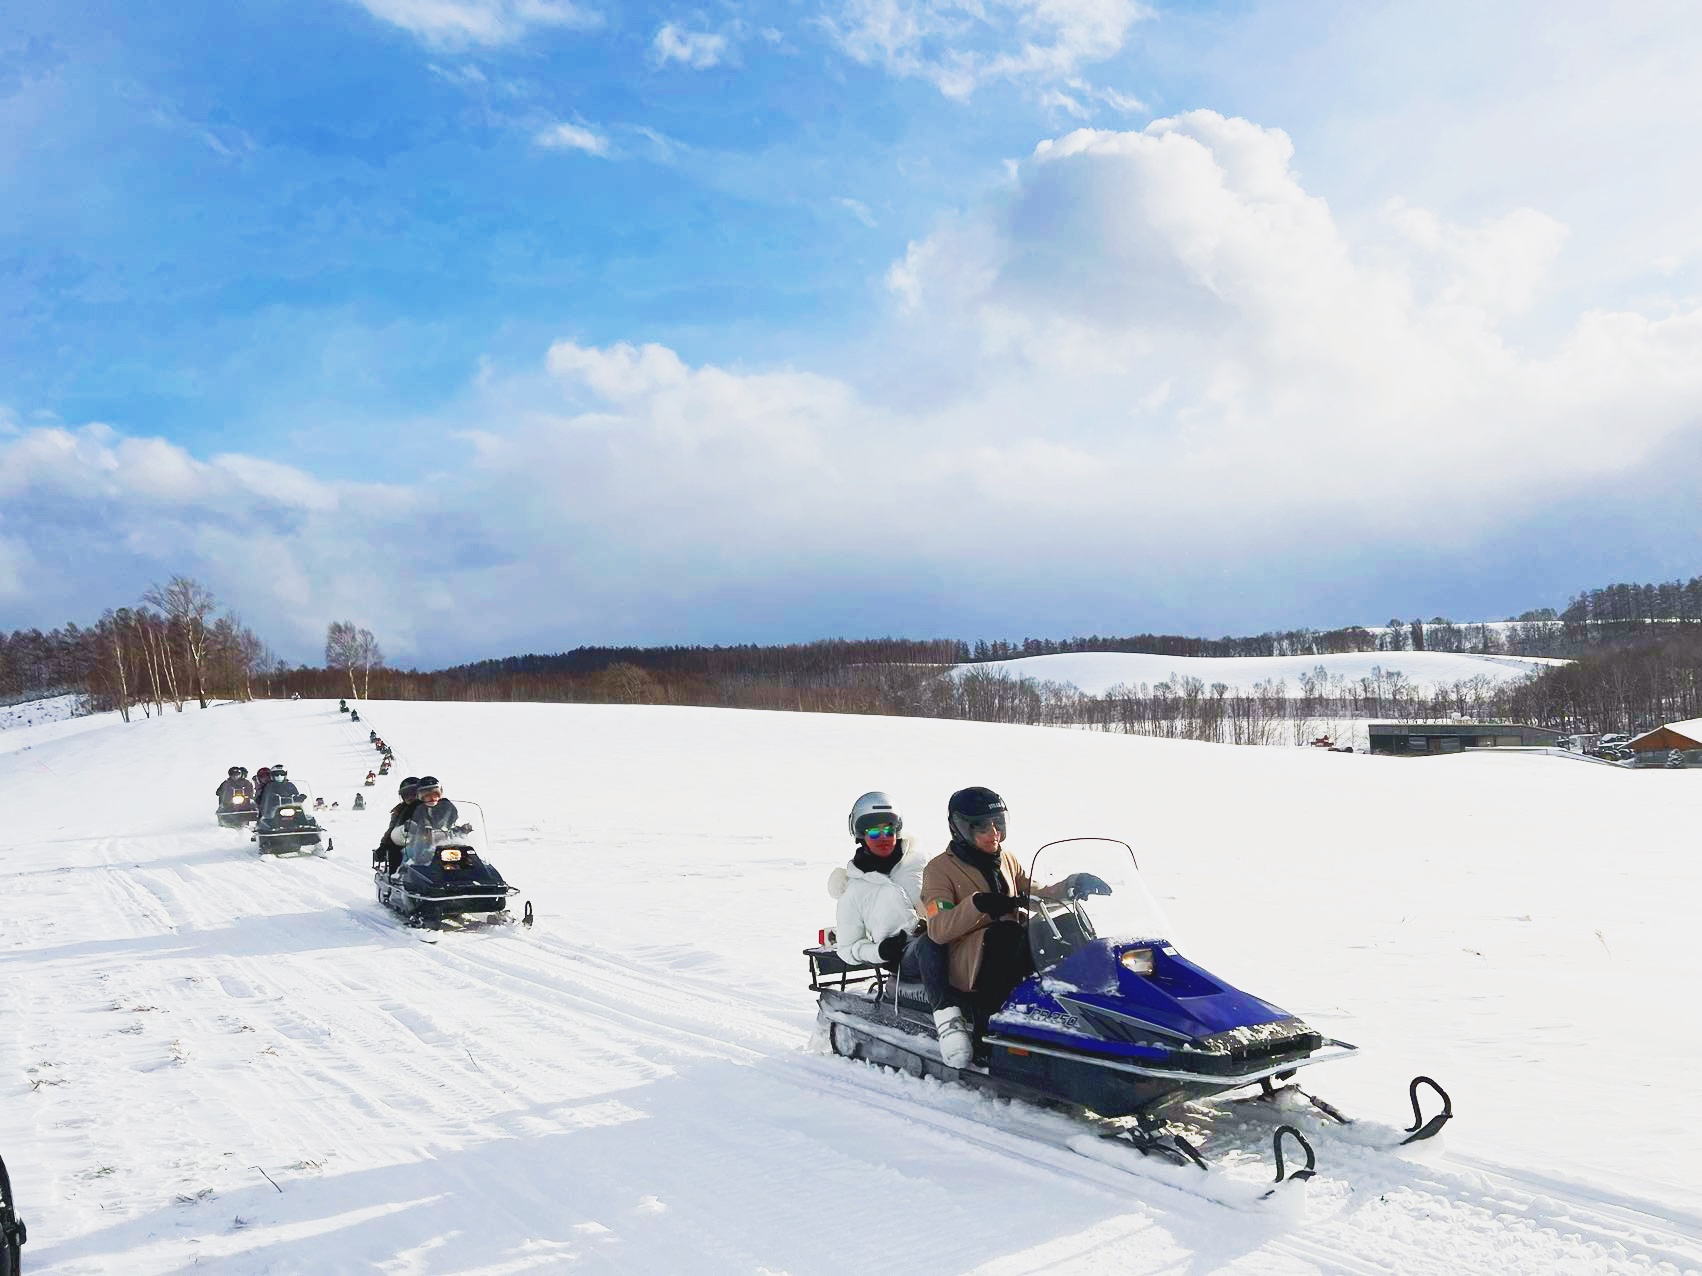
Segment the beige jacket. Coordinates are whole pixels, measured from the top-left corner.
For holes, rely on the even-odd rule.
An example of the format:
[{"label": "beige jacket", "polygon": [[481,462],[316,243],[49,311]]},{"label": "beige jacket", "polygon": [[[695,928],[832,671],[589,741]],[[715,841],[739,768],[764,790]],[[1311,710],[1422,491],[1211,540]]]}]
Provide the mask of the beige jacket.
[{"label": "beige jacket", "polygon": [[[922,904],[926,914],[928,935],[934,942],[949,946],[949,973],[952,986],[965,993],[973,990],[981,961],[985,930],[994,920],[974,907],[972,896],[987,890],[987,884],[980,872],[948,850],[934,857],[923,872]],[[1000,854],[1000,874],[1009,892],[1019,897],[1026,896],[1030,882],[1013,852],[1002,848]]]}]

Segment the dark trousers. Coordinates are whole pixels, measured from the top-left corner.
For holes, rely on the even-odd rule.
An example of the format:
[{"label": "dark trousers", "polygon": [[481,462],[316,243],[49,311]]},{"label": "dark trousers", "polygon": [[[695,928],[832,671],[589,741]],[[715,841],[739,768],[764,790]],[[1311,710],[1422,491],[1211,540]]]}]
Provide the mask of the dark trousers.
[{"label": "dark trousers", "polygon": [[936,1011],[961,1003],[961,995],[949,985],[948,948],[931,940],[924,931],[909,939],[900,963],[899,978],[905,981],[921,981],[925,999],[931,1008]]},{"label": "dark trousers", "polygon": [[978,1037],[985,1032],[990,1017],[1001,1009],[1019,983],[1035,972],[1034,964],[1025,926],[1002,920],[987,928],[984,934],[981,962],[970,1004],[973,1014],[975,1031]]}]

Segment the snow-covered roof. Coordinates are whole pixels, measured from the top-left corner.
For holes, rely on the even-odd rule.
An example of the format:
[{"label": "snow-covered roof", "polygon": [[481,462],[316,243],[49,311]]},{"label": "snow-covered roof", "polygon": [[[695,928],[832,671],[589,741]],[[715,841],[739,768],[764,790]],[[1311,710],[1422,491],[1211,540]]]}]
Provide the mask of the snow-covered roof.
[{"label": "snow-covered roof", "polygon": [[1669,723],[1640,734],[1635,737],[1628,743],[1628,747],[1635,749],[1637,744],[1663,731],[1668,731],[1692,741],[1702,748],[1702,718],[1698,718]]}]

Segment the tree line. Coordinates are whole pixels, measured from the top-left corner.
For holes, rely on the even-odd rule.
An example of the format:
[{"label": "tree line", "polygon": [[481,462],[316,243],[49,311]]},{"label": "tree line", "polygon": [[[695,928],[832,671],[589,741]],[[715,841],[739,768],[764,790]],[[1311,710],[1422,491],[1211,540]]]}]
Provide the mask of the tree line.
[{"label": "tree line", "polygon": [[179,712],[190,699],[205,708],[211,698],[253,697],[257,677],[278,663],[264,643],[233,614],[215,615],[219,608],[213,594],[197,580],[179,575],[148,588],[137,603],[107,609],[92,627],[71,623],[50,632],[34,629],[0,633],[0,698],[11,701],[61,694],[81,694],[91,709],[116,709],[127,722],[136,708],[149,717],[170,705]]},{"label": "tree line", "polygon": [[[1564,730],[1620,729],[1702,715],[1702,577],[1658,585],[1614,585],[1578,594],[1562,614],[1543,608],[1498,625],[1458,625],[1444,617],[1330,630],[1302,628],[1215,639],[1160,634],[1009,640],[879,638],[768,645],[585,646],[554,654],[529,654],[424,672],[389,669],[373,632],[342,620],[328,625],[323,667],[289,667],[195,580],[175,575],[131,605],[106,610],[94,626],[0,633],[0,701],[68,692],[87,696],[91,707],[154,713],[195,700],[291,695],[391,699],[661,704],[939,717],[1055,725],[1236,743],[1275,743],[1355,720],[1433,721],[1457,718],[1517,720]],[[1387,652],[1390,658],[1366,678],[1346,679],[1320,665],[1290,686],[1273,680],[1239,688],[1182,675],[1089,697],[1076,689],[978,666],[997,661],[1077,651],[1108,651],[1177,656],[1333,655],[1361,651]],[[1427,691],[1400,671],[1400,654],[1409,650],[1568,656],[1574,661],[1510,683],[1479,677]]]}]

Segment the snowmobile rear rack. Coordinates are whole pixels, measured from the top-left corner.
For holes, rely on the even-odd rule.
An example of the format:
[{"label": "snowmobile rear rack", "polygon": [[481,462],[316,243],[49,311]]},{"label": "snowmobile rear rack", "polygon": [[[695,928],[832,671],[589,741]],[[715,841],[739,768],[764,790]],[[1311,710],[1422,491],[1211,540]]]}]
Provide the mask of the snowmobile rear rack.
[{"label": "snowmobile rear rack", "polygon": [[824,988],[844,991],[873,984],[878,997],[885,994],[889,972],[888,967],[878,963],[864,963],[846,962],[832,946],[817,945],[802,950],[810,965],[810,991],[821,992]]}]

